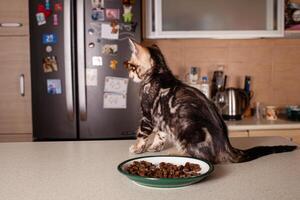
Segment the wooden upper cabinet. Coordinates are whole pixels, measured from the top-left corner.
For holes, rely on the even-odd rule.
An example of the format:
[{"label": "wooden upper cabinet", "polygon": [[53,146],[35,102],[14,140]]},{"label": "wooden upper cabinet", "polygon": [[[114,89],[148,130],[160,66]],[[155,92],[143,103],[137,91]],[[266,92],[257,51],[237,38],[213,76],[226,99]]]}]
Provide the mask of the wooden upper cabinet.
[{"label": "wooden upper cabinet", "polygon": [[153,39],[174,38],[225,38],[223,39],[233,38],[237,39],[244,38],[273,37],[284,37],[284,0],[258,0],[254,1],[242,0],[228,0],[224,1],[198,0],[144,0],[145,10],[145,37]]},{"label": "wooden upper cabinet", "polygon": [[[12,134],[30,133],[32,132],[31,105],[31,85],[30,76],[29,53],[29,37],[5,37],[1,36],[0,39],[0,109],[0,134],[14,133]],[[21,93],[23,89],[24,94]],[[22,81],[22,76],[24,78]]]},{"label": "wooden upper cabinet", "polygon": [[0,0],[0,36],[22,35],[29,35],[29,17],[28,4],[28,0]]}]

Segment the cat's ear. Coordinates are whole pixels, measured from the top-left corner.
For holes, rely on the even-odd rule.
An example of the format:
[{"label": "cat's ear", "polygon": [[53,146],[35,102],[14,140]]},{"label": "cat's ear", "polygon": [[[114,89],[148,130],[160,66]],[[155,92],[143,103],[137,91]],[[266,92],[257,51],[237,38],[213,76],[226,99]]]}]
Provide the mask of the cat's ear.
[{"label": "cat's ear", "polygon": [[129,42],[130,48],[132,52],[133,53],[137,55],[139,52],[143,47],[131,39],[129,39]]},{"label": "cat's ear", "polygon": [[132,39],[129,39],[130,51],[131,49],[132,53],[136,54],[137,53],[137,49],[135,43]]}]

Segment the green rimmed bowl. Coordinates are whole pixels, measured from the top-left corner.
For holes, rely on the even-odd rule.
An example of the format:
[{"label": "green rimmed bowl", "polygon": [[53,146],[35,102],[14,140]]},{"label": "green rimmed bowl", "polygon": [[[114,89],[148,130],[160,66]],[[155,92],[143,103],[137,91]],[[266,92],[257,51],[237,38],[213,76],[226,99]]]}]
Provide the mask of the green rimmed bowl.
[{"label": "green rimmed bowl", "polygon": [[[123,162],[118,165],[118,171],[122,174],[126,176],[133,181],[138,184],[144,186],[160,188],[174,188],[181,187],[189,185],[196,183],[200,181],[209,175],[213,172],[214,168],[212,164],[205,160],[194,158],[182,156],[146,156],[140,157],[130,159]],[[170,163],[178,165],[183,165],[188,162],[195,164],[199,164],[201,168],[200,175],[191,177],[183,178],[157,178],[143,177],[135,175],[130,174],[124,169],[135,161],[145,161],[150,162],[156,165],[162,162]]]}]

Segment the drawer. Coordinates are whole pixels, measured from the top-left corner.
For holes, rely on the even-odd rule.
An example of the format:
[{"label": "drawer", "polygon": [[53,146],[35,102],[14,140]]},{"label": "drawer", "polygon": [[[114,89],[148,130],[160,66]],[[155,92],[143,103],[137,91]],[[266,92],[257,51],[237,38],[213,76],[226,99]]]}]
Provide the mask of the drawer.
[{"label": "drawer", "polygon": [[24,35],[29,35],[29,20],[28,1],[26,0],[0,0],[0,36]]},{"label": "drawer", "polygon": [[249,136],[248,131],[229,131],[229,137],[248,137]]},{"label": "drawer", "polygon": [[268,136],[279,136],[287,138],[290,140],[295,142],[296,143],[300,144],[300,130],[263,130],[259,131],[258,130],[254,131],[250,131],[249,134],[250,137]]}]

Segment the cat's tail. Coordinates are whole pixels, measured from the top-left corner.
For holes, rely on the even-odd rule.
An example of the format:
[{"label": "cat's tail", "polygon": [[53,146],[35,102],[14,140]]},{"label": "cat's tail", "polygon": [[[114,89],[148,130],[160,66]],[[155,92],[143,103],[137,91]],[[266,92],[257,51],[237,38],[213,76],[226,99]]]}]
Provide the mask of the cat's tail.
[{"label": "cat's tail", "polygon": [[256,159],[260,157],[265,156],[270,154],[279,153],[289,152],[294,150],[297,149],[297,146],[292,146],[285,145],[281,146],[259,146],[244,150],[236,149],[234,149],[235,153],[235,158],[232,159],[232,162],[234,162],[238,163],[250,161]]}]

